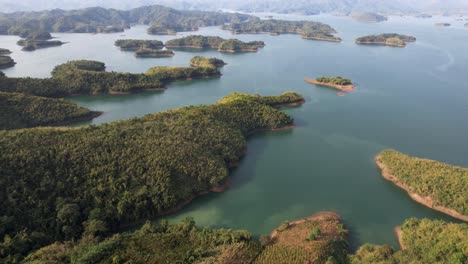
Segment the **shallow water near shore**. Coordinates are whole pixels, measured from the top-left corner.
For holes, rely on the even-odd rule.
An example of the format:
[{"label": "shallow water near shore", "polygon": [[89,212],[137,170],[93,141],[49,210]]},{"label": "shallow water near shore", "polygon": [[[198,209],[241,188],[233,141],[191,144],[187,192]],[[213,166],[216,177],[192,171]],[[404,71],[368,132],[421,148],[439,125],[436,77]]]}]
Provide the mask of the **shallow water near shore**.
[{"label": "shallow water near shore", "polygon": [[[328,23],[337,30],[344,42],[336,43],[306,40],[297,35],[233,35],[216,27],[203,28],[197,32],[179,34],[218,35],[222,37],[265,41],[266,46],[255,53],[228,54],[210,50],[191,52],[178,50],[173,58],[141,59],[135,58],[132,52],[123,52],[113,45],[115,39],[128,38],[169,40],[175,36],[147,36],[145,26],[137,26],[122,33],[110,34],[52,34],[68,44],[61,46],[24,53],[15,43],[20,38],[13,36],[0,36],[0,47],[12,50],[11,56],[17,63],[15,67],[3,71],[8,76],[47,77],[54,66],[73,59],[91,59],[105,62],[111,71],[143,72],[152,66],[165,65],[187,65],[190,58],[197,55],[219,57],[229,64],[222,69],[223,74],[220,78],[178,82],[169,85],[166,91],[113,96],[109,95],[70,97],[73,102],[105,114],[85,124],[98,124],[191,105],[211,104],[233,91],[273,95],[288,91],[295,91],[304,95],[307,103],[298,107],[284,108],[286,112],[295,118],[297,127],[291,130],[259,133],[249,138],[247,155],[230,176],[231,186],[226,192],[207,195],[199,198],[169,219],[175,221],[191,215],[200,225],[246,229],[256,235],[269,233],[283,222],[308,216],[321,211],[331,211],[339,213],[350,230],[353,249],[363,243],[386,243],[398,247],[393,228],[409,217],[424,217],[458,221],[414,202],[404,191],[382,178],[373,158],[383,149],[392,148],[408,154],[468,167],[468,91],[466,70],[468,66],[468,28],[463,28],[463,23],[452,18],[419,19],[406,17],[391,17],[389,21],[375,24],[358,23],[347,18],[324,15],[307,17],[283,15],[274,18],[293,19],[308,19]],[[415,36],[418,40],[404,48],[355,45],[353,39],[365,35],[392,32]],[[357,86],[356,91],[337,97],[336,90],[307,84],[302,80],[324,75],[351,78]],[[434,22],[451,22],[453,27],[443,28],[434,27]]]}]

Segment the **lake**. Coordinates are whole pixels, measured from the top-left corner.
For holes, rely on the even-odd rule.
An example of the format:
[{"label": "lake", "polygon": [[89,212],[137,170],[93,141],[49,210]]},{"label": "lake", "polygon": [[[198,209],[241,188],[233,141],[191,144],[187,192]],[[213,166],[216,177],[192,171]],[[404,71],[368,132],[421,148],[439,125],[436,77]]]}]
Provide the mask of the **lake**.
[{"label": "lake", "polygon": [[[350,230],[353,250],[362,243],[387,243],[397,248],[397,241],[393,229],[409,217],[457,220],[431,210],[411,200],[406,193],[382,178],[373,158],[383,149],[391,148],[410,154],[468,167],[468,74],[468,28],[463,27],[464,22],[447,17],[420,19],[408,17],[392,17],[386,22],[371,24],[355,22],[348,18],[325,15],[306,17],[276,14],[274,18],[315,20],[329,24],[337,30],[344,42],[338,43],[304,40],[298,35],[233,35],[216,27],[201,28],[198,32],[180,33],[179,36],[191,34],[216,35],[227,38],[235,37],[245,41],[264,40],[267,46],[256,53],[224,54],[213,51],[184,52],[178,50],[173,58],[143,59],[135,58],[132,52],[123,52],[113,45],[115,39],[126,38],[169,40],[175,36],[147,36],[145,26],[137,26],[123,33],[107,34],[52,34],[58,39],[69,43],[62,46],[23,53],[15,43],[19,38],[15,36],[0,36],[0,47],[12,50],[17,66],[3,71],[8,76],[48,77],[54,66],[75,59],[91,59],[105,62],[109,71],[143,72],[152,66],[169,65],[187,65],[191,57],[198,55],[219,57],[229,64],[222,69],[223,76],[219,78],[171,83],[166,91],[114,96],[107,95],[70,97],[72,101],[91,109],[106,112],[102,116],[84,124],[98,124],[189,105],[210,104],[232,92],[258,93],[264,95],[273,95],[288,91],[295,91],[303,94],[307,102],[299,107],[283,109],[296,119],[297,128],[288,131],[264,132],[252,136],[249,141],[247,155],[231,175],[231,187],[225,192],[203,196],[168,219],[176,221],[191,215],[202,226],[246,229],[256,235],[268,233],[285,221],[308,216],[321,211],[333,211],[339,213]],[[355,38],[365,35],[392,32],[415,36],[418,41],[403,48],[354,45]],[[314,78],[322,75],[350,77],[357,85],[357,90],[340,98],[333,89],[315,87],[302,81],[306,77]],[[434,22],[450,22],[453,27],[439,28],[434,26]]]}]

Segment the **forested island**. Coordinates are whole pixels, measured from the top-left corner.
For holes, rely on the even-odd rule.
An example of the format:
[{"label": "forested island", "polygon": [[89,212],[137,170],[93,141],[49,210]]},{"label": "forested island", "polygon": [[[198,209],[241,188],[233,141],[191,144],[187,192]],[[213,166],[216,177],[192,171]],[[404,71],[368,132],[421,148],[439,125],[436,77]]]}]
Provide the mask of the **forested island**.
[{"label": "forested island", "polygon": [[218,68],[223,66],[227,64],[222,60],[217,58],[208,57],[196,56],[190,60],[190,65],[194,67],[218,67]]},{"label": "forested island", "polygon": [[58,9],[36,12],[0,13],[0,34],[17,35],[23,35],[29,32],[57,32],[80,33],[106,33],[121,32],[132,25],[139,24],[150,25],[147,33],[154,34],[164,34],[196,29],[202,26],[219,26],[225,23],[241,22],[253,17],[248,15],[235,13],[208,12],[202,11],[181,11],[170,8],[156,5],[125,10],[107,9],[99,7],[94,7],[75,10],[64,10]]},{"label": "forested island", "polygon": [[191,35],[186,37],[170,40],[165,43],[166,48],[184,48],[207,49],[215,49],[221,52],[228,52],[232,53],[239,52],[256,52],[259,47],[264,47],[265,43],[261,41],[243,42],[237,39],[224,39],[220,37],[214,36]]},{"label": "forested island", "polygon": [[315,79],[305,78],[304,80],[305,82],[320,86],[324,86],[334,88],[339,90],[343,92],[348,92],[352,91],[356,88],[355,87],[350,79],[339,77],[320,77]]},{"label": "forested island", "polygon": [[126,39],[120,39],[115,41],[115,46],[119,47],[121,50],[130,51],[136,51],[140,49],[161,49],[164,47],[164,43],[158,40],[146,40]]},{"label": "forested island", "polygon": [[215,67],[168,67],[162,66],[149,69],[146,73],[135,74],[133,73],[127,73],[109,72],[105,71],[105,64],[97,61],[81,60],[77,61],[72,61],[56,66],[51,74],[52,78],[0,78],[0,91],[7,92],[14,92],[47,97],[61,97],[73,95],[98,94],[123,94],[148,90],[162,90],[167,83],[172,81],[199,78],[205,78],[219,76],[221,72]]},{"label": "forested island", "polygon": [[229,30],[234,34],[270,34],[274,35],[285,34],[298,34],[306,39],[323,40],[325,41],[340,42],[341,39],[332,35],[338,33],[331,27],[329,25],[318,22],[308,21],[292,21],[269,19],[270,20],[251,19],[245,22],[228,24],[223,26],[223,29]]},{"label": "forested island", "polygon": [[173,51],[171,50],[157,50],[153,49],[141,48],[135,52],[135,56],[137,57],[144,58],[154,58],[171,57],[175,55]]},{"label": "forested island", "polygon": [[260,130],[276,130],[293,126],[293,118],[273,107],[304,101],[301,95],[294,93],[286,93],[278,96],[238,95],[229,96],[214,105],[192,106],[98,126],[90,126],[75,128],[35,128],[19,130],[0,131],[0,173],[2,177],[0,184],[1,194],[0,237],[8,236],[12,239],[0,243],[0,261],[20,259],[32,250],[57,241],[77,239],[88,234],[98,234],[118,231],[123,226],[176,210],[197,196],[213,190],[221,190],[229,174],[229,168],[235,165],[245,153],[247,135]]},{"label": "forested island", "polygon": [[37,49],[63,45],[66,43],[56,40],[49,40],[53,38],[49,32],[40,30],[36,31],[30,30],[26,30],[18,33],[20,37],[25,38],[18,41],[17,44],[20,46],[22,46],[24,51],[33,51]]},{"label": "forested island", "polygon": [[0,55],[7,55],[13,53],[9,50],[4,48],[0,48]]},{"label": "forested island", "polygon": [[412,36],[402,35],[394,33],[388,33],[384,34],[376,35],[372,35],[361,37],[356,39],[355,43],[357,44],[370,45],[383,45],[395,47],[406,47],[406,43],[409,42],[415,42],[416,38]]},{"label": "forested island", "polygon": [[447,164],[431,160],[412,157],[393,150],[385,150],[378,155],[375,159],[378,166],[382,171],[383,177],[406,191],[412,199],[426,206],[465,221],[468,221],[468,192],[468,169]]},{"label": "forested island", "polygon": [[16,63],[10,56],[2,55],[0,55],[0,69],[3,69],[13,67]]},{"label": "forested island", "polygon": [[386,16],[380,15],[376,13],[368,12],[353,12],[352,11],[351,16],[354,20],[361,22],[374,23],[385,21],[389,20],[388,19]]},{"label": "forested island", "polygon": [[61,99],[54,99],[15,93],[10,93],[0,92],[0,130],[5,129],[14,129],[41,126],[63,125],[69,123],[91,119],[101,114],[100,112],[95,112],[85,108],[81,107],[74,103]]}]

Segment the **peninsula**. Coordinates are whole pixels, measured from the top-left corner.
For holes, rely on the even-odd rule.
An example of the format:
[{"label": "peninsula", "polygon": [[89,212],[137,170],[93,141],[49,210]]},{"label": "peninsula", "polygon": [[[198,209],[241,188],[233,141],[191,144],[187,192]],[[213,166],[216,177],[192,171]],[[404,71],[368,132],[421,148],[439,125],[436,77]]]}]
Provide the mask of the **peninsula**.
[{"label": "peninsula", "polygon": [[[10,212],[8,220],[12,223],[3,233],[12,237],[35,237],[35,230],[41,230],[41,239],[21,247],[13,247],[9,254],[26,254],[34,248],[47,245],[52,241],[77,240],[82,236],[109,234],[120,230],[123,226],[176,210],[196,197],[212,190],[220,191],[229,176],[229,168],[238,162],[246,153],[248,135],[256,131],[280,129],[290,127],[294,124],[293,118],[273,106],[303,99],[299,94],[290,92],[277,96],[236,96],[211,105],[191,106],[101,125],[72,128],[34,128],[19,130],[0,130],[0,160],[3,172],[0,189],[6,188],[17,195],[2,200],[3,211]],[[189,245],[200,247],[190,239],[182,239]],[[25,184],[34,184],[38,188],[26,188]],[[186,249],[176,245],[176,249],[187,253]],[[79,263],[97,263],[89,259]],[[130,178],[133,188],[128,188]],[[0,259],[5,256],[0,251]],[[49,221],[47,225],[43,225],[44,221]]]},{"label": "peninsula", "polygon": [[164,90],[166,84],[173,81],[220,76],[220,71],[215,67],[169,67],[161,66],[149,69],[146,73],[129,73],[107,72],[104,62],[84,60],[72,61],[56,66],[51,74],[51,78],[9,78],[11,77],[0,78],[0,91],[7,92],[13,92],[46,97],[62,97],[74,95],[119,94],[126,94],[134,92],[157,90]]},{"label": "peninsula", "polygon": [[242,52],[256,52],[259,47],[264,47],[265,43],[261,41],[243,42],[237,39],[225,39],[215,36],[210,36],[192,35],[186,37],[170,40],[165,43],[166,48],[183,48],[206,49],[215,49],[221,52],[227,52],[231,53]]},{"label": "peninsula", "polygon": [[415,42],[417,38],[410,36],[397,34],[395,33],[388,33],[384,34],[376,35],[372,35],[361,37],[356,39],[355,43],[357,44],[368,45],[382,45],[396,47],[406,47],[406,43],[409,42]]},{"label": "peninsula", "polygon": [[342,92],[349,92],[354,91],[355,87],[350,79],[348,79],[340,77],[320,77],[315,79],[305,78],[304,81],[318,86],[324,86],[334,88],[341,91]]},{"label": "peninsula", "polygon": [[308,21],[292,21],[269,19],[270,20],[251,19],[245,22],[228,24],[223,26],[223,29],[229,30],[234,34],[269,34],[273,35],[286,34],[298,34],[307,39],[321,40],[325,41],[340,42],[341,39],[332,35],[338,33],[331,27],[329,25],[318,22]]},{"label": "peninsula", "polygon": [[144,58],[156,58],[167,57],[171,57],[175,55],[173,51],[171,50],[158,50],[145,48],[141,48],[135,52],[135,56],[137,57]]},{"label": "peninsula", "polygon": [[412,199],[428,207],[464,221],[468,221],[468,208],[466,202],[468,199],[468,169],[450,165],[436,161],[412,157],[393,150],[384,150],[375,158],[375,162],[382,172],[382,176],[407,192]]},{"label": "peninsula", "polygon": [[0,112],[2,113],[0,116],[0,130],[5,129],[15,129],[42,126],[51,126],[62,125],[92,119],[100,115],[100,112],[91,111],[76,104],[62,99],[54,99],[15,93],[8,93],[0,92]]},{"label": "peninsula", "polygon": [[10,56],[2,55],[0,55],[0,69],[3,69],[13,67],[16,63]]},{"label": "peninsula", "polygon": [[162,42],[158,40],[146,40],[126,39],[120,39],[115,41],[115,46],[119,47],[121,50],[128,51],[136,51],[140,49],[162,49],[164,46],[163,42]]}]

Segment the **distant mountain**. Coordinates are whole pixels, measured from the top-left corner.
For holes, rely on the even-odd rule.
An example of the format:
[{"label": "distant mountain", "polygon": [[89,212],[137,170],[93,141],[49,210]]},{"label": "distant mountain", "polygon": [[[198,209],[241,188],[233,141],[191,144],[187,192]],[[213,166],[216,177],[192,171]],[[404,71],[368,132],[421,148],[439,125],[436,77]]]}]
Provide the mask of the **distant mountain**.
[{"label": "distant mountain", "polygon": [[283,13],[292,13],[313,14],[322,12],[329,13],[348,14],[354,11],[390,14],[428,13],[437,14],[468,14],[468,1],[464,0],[293,0],[213,0],[24,0],[20,1],[8,0],[0,0],[1,11],[4,12],[40,10],[57,8],[66,9],[72,9],[96,6],[100,6],[108,8],[125,9],[129,9],[145,5],[150,5],[159,4],[178,9],[189,10],[207,10],[228,9],[252,12],[262,12],[260,11]]}]

